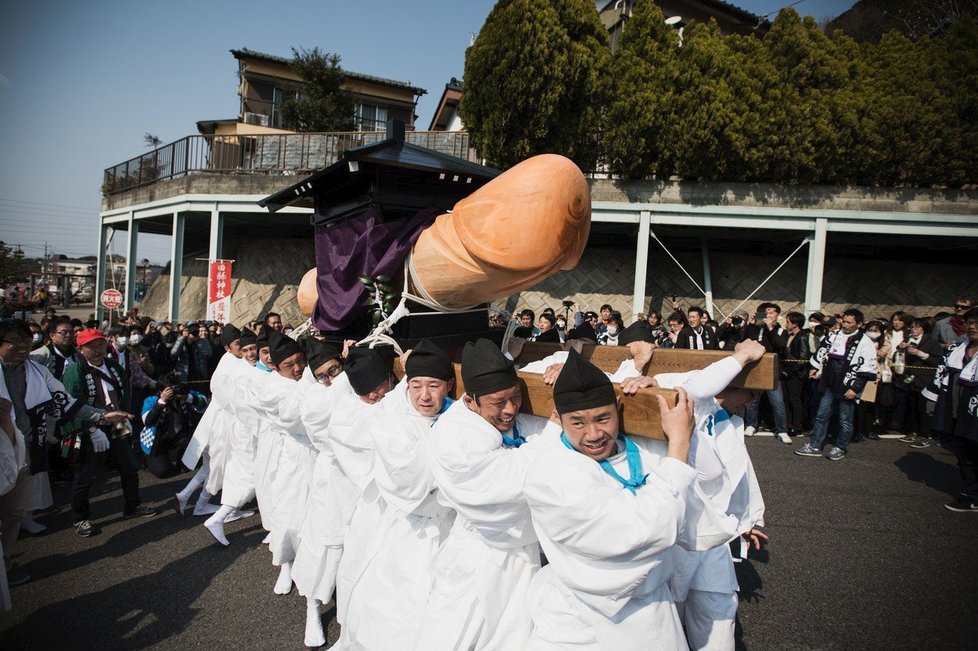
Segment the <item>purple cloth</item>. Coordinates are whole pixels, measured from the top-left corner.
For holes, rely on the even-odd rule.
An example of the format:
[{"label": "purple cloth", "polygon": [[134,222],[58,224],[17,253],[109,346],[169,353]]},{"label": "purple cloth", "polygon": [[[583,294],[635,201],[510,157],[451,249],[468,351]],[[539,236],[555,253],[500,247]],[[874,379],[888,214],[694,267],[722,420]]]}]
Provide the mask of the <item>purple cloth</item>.
[{"label": "purple cloth", "polygon": [[313,322],[318,329],[328,332],[340,331],[354,323],[363,314],[366,291],[358,276],[386,275],[393,278],[398,275],[411,248],[423,230],[432,224],[439,213],[431,209],[420,211],[412,217],[386,217],[380,208],[374,207],[365,212],[325,228],[318,228],[315,236],[318,300],[313,315]]}]

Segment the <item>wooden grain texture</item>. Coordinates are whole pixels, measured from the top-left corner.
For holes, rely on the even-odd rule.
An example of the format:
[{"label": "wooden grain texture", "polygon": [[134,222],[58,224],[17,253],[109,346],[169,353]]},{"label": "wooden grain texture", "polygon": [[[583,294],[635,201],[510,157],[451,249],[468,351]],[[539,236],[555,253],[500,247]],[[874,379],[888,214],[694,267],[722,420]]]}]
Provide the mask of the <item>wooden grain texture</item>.
[{"label": "wooden grain texture", "polygon": [[[652,359],[644,371],[645,375],[653,376],[660,373],[674,373],[701,369],[734,353],[726,351],[703,351],[656,348],[652,354]],[[763,390],[773,389],[780,373],[778,356],[772,353],[766,353],[761,360],[749,365],[733,380],[729,386]],[[623,346],[604,346],[587,344],[582,348],[581,355],[606,372],[613,374],[624,360],[632,359],[628,348]],[[516,360],[518,364],[523,365],[542,359],[563,349],[559,344],[527,342]]]},{"label": "wooden grain texture", "polygon": [[[613,385],[621,401],[621,429],[629,434],[649,438],[664,440],[659,415],[659,406],[655,396],[662,395],[670,407],[675,406],[679,394],[673,390],[654,388],[640,389],[635,395],[627,396],[623,395],[618,384]],[[551,417],[553,410],[553,387],[544,383],[542,375],[531,373],[518,372],[518,376],[521,386],[523,399],[520,412],[547,418]],[[451,396],[456,400],[461,398],[464,393],[464,385],[461,375],[461,364],[454,363],[456,379]],[[399,359],[394,361],[394,373],[400,379],[403,375],[403,369]]]}]

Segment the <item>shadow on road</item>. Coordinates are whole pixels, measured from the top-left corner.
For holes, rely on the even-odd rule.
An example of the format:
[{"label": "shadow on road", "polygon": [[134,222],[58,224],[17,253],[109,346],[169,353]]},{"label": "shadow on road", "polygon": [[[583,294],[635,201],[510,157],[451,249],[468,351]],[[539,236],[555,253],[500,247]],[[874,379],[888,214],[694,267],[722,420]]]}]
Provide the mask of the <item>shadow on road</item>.
[{"label": "shadow on road", "polygon": [[[34,648],[38,639],[58,642],[58,649],[90,649],[100,647],[112,649],[143,648],[162,642],[186,629],[200,610],[193,605],[215,577],[226,569],[257,542],[262,534],[257,522],[254,528],[242,532],[251,544],[239,544],[228,548],[208,546],[168,563],[155,572],[136,577],[95,592],[51,603],[35,612],[4,633],[12,648]],[[112,547],[121,555],[136,545],[149,544],[158,539],[159,530],[148,523],[119,533],[111,537]],[[99,557],[104,558],[108,550],[101,547],[65,557],[45,559],[44,566],[60,568],[81,566]]]},{"label": "shadow on road", "polygon": [[960,475],[954,463],[953,457],[949,457],[949,461],[944,461],[924,452],[909,451],[895,461],[894,465],[904,473],[909,480],[925,484],[930,488],[954,496],[959,490]]}]

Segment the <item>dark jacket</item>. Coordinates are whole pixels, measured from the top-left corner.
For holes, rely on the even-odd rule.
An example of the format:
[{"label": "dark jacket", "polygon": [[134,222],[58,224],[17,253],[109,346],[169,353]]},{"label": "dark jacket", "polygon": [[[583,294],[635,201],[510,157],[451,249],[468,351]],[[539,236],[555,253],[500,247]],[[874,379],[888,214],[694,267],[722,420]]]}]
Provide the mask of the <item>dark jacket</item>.
[{"label": "dark jacket", "polygon": [[923,354],[914,356],[907,351],[905,359],[906,366],[903,379],[908,388],[919,391],[929,386],[933,380],[938,365],[942,362],[945,351],[939,342],[931,335],[925,334],[915,348]]},{"label": "dark jacket", "polygon": [[768,329],[765,324],[751,324],[744,327],[742,333],[742,340],[752,339],[764,345],[766,352],[775,353],[782,357],[787,344],[788,334],[787,330],[779,325],[775,325],[774,329]]},{"label": "dark jacket", "polygon": [[790,334],[781,359],[781,368],[784,376],[790,378],[807,379],[811,368],[809,361],[812,354],[809,338],[807,331],[801,330],[792,340]]},{"label": "dark jacket", "polygon": [[705,325],[701,326],[702,330],[701,336],[703,344],[701,349],[697,344],[697,336],[692,327],[687,325],[678,333],[674,348],[679,349],[688,349],[719,350],[719,345],[716,334],[711,327]]}]

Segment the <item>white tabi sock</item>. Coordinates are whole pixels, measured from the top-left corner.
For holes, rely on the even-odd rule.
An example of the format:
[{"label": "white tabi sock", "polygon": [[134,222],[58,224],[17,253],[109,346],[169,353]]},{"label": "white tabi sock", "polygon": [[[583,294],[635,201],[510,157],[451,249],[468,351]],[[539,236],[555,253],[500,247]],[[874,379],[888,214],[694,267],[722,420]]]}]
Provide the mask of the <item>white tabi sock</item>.
[{"label": "white tabi sock", "polygon": [[181,491],[176,494],[178,500],[186,506],[192,494],[205,483],[209,474],[209,467],[205,463],[195,474],[185,487]]},{"label": "white tabi sock", "polygon": [[307,598],[307,609],[304,642],[306,647],[313,648],[325,645],[326,641],[320,611],[320,601],[312,598]]},{"label": "white tabi sock", "polygon": [[196,503],[193,514],[196,516],[209,515],[216,512],[221,506],[209,503],[212,495],[203,487]]},{"label": "white tabi sock", "polygon": [[31,534],[39,534],[46,530],[46,526],[36,522],[33,518],[33,511],[29,511],[21,522],[21,530],[25,531]]},{"label": "white tabi sock", "polygon": [[224,519],[233,511],[233,507],[225,505],[220,507],[204,524],[205,528],[211,533],[218,542],[225,546],[229,546],[229,542],[224,533]]},{"label": "white tabi sock", "polygon": [[234,521],[251,517],[255,515],[255,511],[249,510],[243,510],[235,509],[225,520],[225,524],[227,524]]},{"label": "white tabi sock", "polygon": [[279,576],[273,589],[274,594],[284,595],[289,593],[292,588],[291,561],[282,564]]}]

